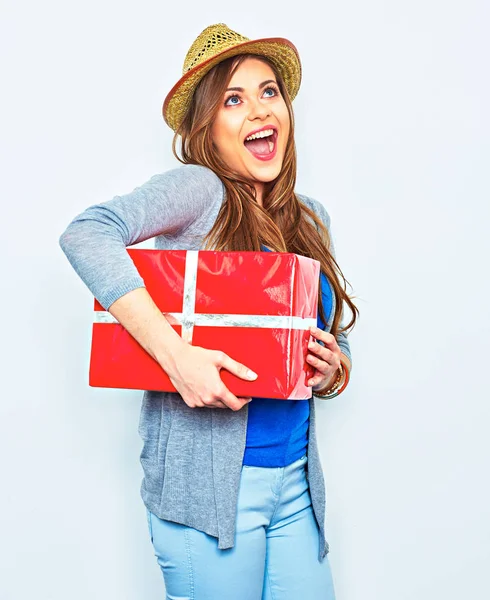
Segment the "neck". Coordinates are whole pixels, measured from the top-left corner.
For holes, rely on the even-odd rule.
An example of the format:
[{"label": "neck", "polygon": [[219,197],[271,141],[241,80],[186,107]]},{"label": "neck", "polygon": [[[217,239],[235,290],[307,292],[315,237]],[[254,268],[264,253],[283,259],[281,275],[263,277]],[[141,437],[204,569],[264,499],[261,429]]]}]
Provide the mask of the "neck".
[{"label": "neck", "polygon": [[257,203],[261,206],[263,206],[263,200],[265,185],[263,182],[255,182],[256,198]]}]

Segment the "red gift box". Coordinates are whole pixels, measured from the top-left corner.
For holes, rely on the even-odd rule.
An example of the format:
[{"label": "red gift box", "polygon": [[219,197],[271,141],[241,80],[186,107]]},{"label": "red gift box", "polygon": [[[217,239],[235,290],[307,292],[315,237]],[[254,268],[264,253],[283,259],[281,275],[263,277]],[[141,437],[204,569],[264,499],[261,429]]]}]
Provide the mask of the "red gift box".
[{"label": "red gift box", "polygon": [[[269,252],[234,252],[137,249],[127,249],[152,299],[182,338],[194,345],[224,352],[257,373],[259,378],[252,382],[243,380],[224,369],[219,372],[223,381],[234,395],[287,399],[311,398],[312,390],[306,383],[315,370],[306,361],[311,325],[317,325],[318,293],[320,269],[319,261],[291,253]],[[124,328],[116,319],[95,300],[89,379],[89,386],[164,391],[176,391],[163,369]]]}]

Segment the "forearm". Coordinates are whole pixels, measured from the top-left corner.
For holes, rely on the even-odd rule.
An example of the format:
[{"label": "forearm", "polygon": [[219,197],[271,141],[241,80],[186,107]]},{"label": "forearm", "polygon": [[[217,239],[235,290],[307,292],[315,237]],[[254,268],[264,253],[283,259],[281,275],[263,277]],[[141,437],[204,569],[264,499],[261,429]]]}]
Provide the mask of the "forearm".
[{"label": "forearm", "polygon": [[111,304],[108,310],[147,352],[164,367],[168,365],[172,369],[174,352],[185,343],[156,305],[145,287],[139,287],[125,294]]}]

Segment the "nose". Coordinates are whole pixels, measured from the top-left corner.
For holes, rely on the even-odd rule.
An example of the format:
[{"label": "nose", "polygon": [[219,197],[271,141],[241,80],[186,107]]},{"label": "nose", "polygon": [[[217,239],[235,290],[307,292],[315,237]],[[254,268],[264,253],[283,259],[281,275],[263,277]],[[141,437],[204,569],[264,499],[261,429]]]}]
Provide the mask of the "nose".
[{"label": "nose", "polygon": [[262,120],[267,118],[271,115],[271,111],[270,106],[260,100],[256,100],[255,102],[251,102],[249,114],[248,118],[252,121],[258,118]]}]

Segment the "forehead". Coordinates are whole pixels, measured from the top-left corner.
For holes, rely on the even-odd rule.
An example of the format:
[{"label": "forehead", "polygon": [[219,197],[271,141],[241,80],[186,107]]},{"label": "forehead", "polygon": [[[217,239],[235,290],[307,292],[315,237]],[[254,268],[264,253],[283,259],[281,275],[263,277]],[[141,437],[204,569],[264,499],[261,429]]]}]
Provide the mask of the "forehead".
[{"label": "forehead", "polygon": [[231,78],[229,84],[230,86],[249,87],[259,86],[258,84],[267,79],[276,80],[274,72],[270,66],[265,62],[259,59],[253,58],[246,58],[239,66]]}]

